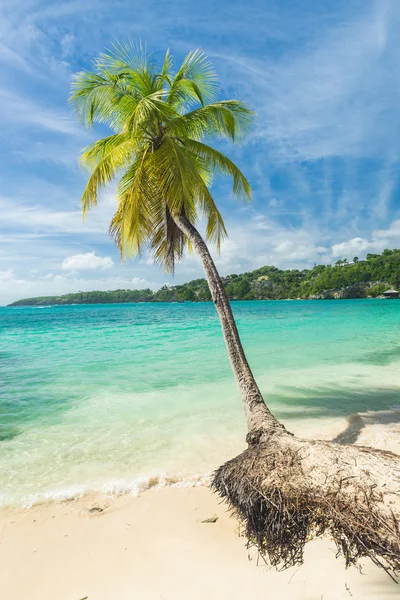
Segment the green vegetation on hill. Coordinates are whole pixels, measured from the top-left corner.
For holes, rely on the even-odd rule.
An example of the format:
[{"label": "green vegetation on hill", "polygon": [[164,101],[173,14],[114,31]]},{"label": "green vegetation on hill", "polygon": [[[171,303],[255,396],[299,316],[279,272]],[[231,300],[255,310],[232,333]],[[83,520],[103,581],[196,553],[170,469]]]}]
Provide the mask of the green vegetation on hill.
[{"label": "green vegetation on hill", "polygon": [[[378,296],[391,287],[400,287],[400,249],[384,250],[382,254],[368,254],[365,260],[361,261],[356,257],[352,262],[339,261],[334,265],[318,265],[311,269],[297,270],[281,270],[275,267],[265,266],[251,272],[238,275],[234,274],[222,278],[230,299],[237,300],[303,298],[320,297],[324,298],[339,297],[357,297]],[[197,279],[182,285],[164,286],[154,293],[149,289],[81,292],[58,296],[39,297],[24,299],[14,302],[12,306],[25,305],[81,304],[100,303],[195,301],[210,301],[211,296],[205,279]]]}]

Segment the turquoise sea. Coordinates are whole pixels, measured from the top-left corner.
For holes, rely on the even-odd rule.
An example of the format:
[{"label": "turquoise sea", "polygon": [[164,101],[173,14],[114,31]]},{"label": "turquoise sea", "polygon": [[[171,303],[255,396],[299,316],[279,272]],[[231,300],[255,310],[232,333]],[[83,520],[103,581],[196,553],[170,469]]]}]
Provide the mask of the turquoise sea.
[{"label": "turquoise sea", "polygon": [[[244,446],[245,421],[213,305],[211,303],[186,304],[138,304],[0,308],[0,504],[20,502],[28,506],[37,501],[69,497],[96,489],[112,493],[139,491],[153,485],[192,485]],[[234,312],[252,369],[272,410],[296,433],[329,437],[331,431],[341,432],[347,416],[357,412],[384,411],[386,415],[400,405],[400,302],[383,300],[335,301],[262,301],[233,303]]]}]

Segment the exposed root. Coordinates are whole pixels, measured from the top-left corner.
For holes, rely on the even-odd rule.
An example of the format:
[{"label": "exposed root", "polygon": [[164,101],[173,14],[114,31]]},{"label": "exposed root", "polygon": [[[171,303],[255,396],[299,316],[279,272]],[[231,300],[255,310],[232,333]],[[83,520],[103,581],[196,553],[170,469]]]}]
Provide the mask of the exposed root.
[{"label": "exposed root", "polygon": [[286,433],[277,432],[268,439],[251,445],[241,454],[220,467],[214,474],[212,488],[227,500],[244,526],[249,545],[255,545],[259,551],[272,565],[284,568],[303,562],[304,548],[307,541],[324,533],[334,538],[339,554],[343,555],[347,566],[356,564],[361,557],[369,557],[373,562],[387,571],[392,578],[400,571],[400,457],[391,453],[357,446],[342,446],[334,443],[301,440]]}]

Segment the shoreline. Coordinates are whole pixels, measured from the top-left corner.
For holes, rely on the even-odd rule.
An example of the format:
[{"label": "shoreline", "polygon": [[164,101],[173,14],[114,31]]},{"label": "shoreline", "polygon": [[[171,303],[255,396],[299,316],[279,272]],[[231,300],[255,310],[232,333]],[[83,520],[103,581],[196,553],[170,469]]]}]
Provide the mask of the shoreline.
[{"label": "shoreline", "polygon": [[[139,301],[115,302],[66,302],[43,304],[22,304],[18,301],[7,305],[1,306],[1,308],[49,308],[59,306],[70,306],[125,305],[136,304],[152,304],[156,305],[163,304],[213,304],[213,300],[192,300],[188,301],[166,300],[159,301],[157,300],[143,300]],[[383,296],[379,296],[375,297],[369,296],[363,297],[351,297],[347,298],[341,297],[321,297],[317,298],[313,297],[283,298],[258,298],[237,299],[231,298],[228,300],[232,303],[242,302],[260,302],[315,301],[357,300],[388,300]]]},{"label": "shoreline", "polygon": [[[393,600],[398,596],[398,587],[383,570],[379,570],[368,560],[363,560],[361,572],[354,567],[346,570],[343,559],[336,559],[336,548],[329,538],[318,539],[307,544],[304,564],[281,572],[267,566],[253,550],[248,550],[236,519],[230,515],[227,505],[211,492],[205,482],[194,487],[153,487],[135,497],[130,493],[113,496],[93,492],[74,499],[41,503],[28,508],[15,506],[1,507],[0,516],[0,597],[35,600],[128,600],[137,599],[191,600],[216,599],[243,600],[250,592],[258,597],[285,600],[344,600],[350,599]],[[400,408],[389,412],[356,414],[339,424],[321,430],[321,437],[327,438],[335,432],[338,443],[350,443],[357,435],[357,444],[374,446],[400,453]]]},{"label": "shoreline", "polygon": [[[160,471],[156,469],[146,472],[132,474],[132,478],[117,477],[101,482],[90,481],[71,483],[69,487],[63,487],[38,490],[21,496],[0,496],[0,511],[29,511],[37,508],[72,502],[83,502],[93,497],[101,497],[108,502],[113,502],[121,497],[135,498],[145,496],[150,492],[168,490],[207,488],[214,469],[227,460],[240,453],[246,446],[244,439],[238,436],[237,443],[230,443],[223,453],[208,457],[209,467],[206,471],[191,472],[187,468],[183,471]],[[307,418],[300,421],[294,420],[285,423],[295,436],[311,439],[333,440],[341,444],[353,444],[373,447],[400,454],[400,404],[388,410],[359,412],[343,417]]]}]

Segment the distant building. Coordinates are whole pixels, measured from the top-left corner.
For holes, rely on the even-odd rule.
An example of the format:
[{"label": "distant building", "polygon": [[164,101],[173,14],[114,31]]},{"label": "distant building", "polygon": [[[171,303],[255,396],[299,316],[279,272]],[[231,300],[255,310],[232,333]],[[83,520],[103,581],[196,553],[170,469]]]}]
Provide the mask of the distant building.
[{"label": "distant building", "polygon": [[390,299],[398,299],[400,295],[400,292],[396,290],[392,289],[385,291],[383,294],[384,297]]}]

